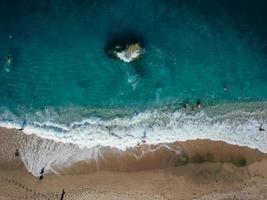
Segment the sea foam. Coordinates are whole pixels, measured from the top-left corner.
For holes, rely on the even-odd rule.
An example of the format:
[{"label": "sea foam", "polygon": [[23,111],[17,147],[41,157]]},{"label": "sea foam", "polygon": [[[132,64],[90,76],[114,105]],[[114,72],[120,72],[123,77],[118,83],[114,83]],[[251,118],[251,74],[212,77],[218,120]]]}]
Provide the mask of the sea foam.
[{"label": "sea foam", "polygon": [[[204,109],[198,112],[187,112],[183,110],[169,111],[152,110],[139,113],[131,116],[117,117],[105,119],[95,117],[87,118],[79,121],[75,121],[68,124],[60,123],[47,119],[44,121],[28,121],[23,131],[27,134],[35,134],[41,137],[51,139],[65,143],[72,143],[77,144],[82,147],[92,148],[97,146],[112,147],[122,150],[126,150],[127,148],[136,146],[140,141],[145,140],[147,144],[170,143],[176,141],[183,141],[193,139],[204,139],[221,140],[229,143],[256,148],[267,153],[267,131],[259,131],[259,127],[262,123],[264,129],[267,125],[266,121],[267,117],[267,108],[265,103],[258,106],[250,106],[254,104],[244,104],[243,106],[231,105],[220,105]],[[10,128],[20,128],[18,121],[5,121],[1,120],[0,126]]]},{"label": "sea foam", "polygon": [[[42,112],[38,112],[38,116],[35,121],[33,116],[29,118],[23,132],[29,135],[34,134],[39,137],[30,136],[30,140],[21,139],[22,146],[20,150],[21,157],[28,171],[37,177],[44,166],[47,172],[59,173],[65,168],[77,162],[86,160],[95,163],[96,169],[99,165],[98,162],[104,160],[103,155],[103,149],[115,150],[120,156],[122,152],[130,153],[136,161],[148,153],[153,151],[153,149],[143,151],[140,155],[133,155],[129,149],[144,141],[148,144],[155,145],[160,144],[154,150],[158,148],[169,148],[174,152],[174,156],[180,153],[179,149],[172,149],[166,144],[178,141],[182,141],[194,139],[204,139],[219,140],[234,144],[256,148],[267,153],[267,131],[259,131],[260,124],[264,129],[267,125],[267,108],[266,103],[246,103],[242,104],[233,104],[219,105],[205,108],[201,111],[187,111],[180,109],[175,111],[167,110],[153,110],[141,112],[137,114],[120,117],[103,118],[91,117],[69,123],[60,123],[55,121],[53,117],[55,113],[51,111],[49,119],[47,111],[45,111],[44,117],[40,117]],[[1,119],[0,126],[8,128],[14,128],[18,129],[21,125],[18,118],[10,112],[5,112],[0,115]],[[20,137],[24,138],[23,133]]]}]

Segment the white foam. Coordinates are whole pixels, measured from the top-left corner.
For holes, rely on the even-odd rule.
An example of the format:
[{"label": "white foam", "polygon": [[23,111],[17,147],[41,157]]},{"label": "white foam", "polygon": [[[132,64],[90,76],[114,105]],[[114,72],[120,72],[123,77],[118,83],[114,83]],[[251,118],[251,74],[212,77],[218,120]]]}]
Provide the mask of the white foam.
[{"label": "white foam", "polygon": [[[173,112],[169,111],[148,111],[140,113],[130,117],[119,117],[105,120],[93,117],[70,123],[69,125],[48,121],[54,119],[54,111],[49,112],[52,116],[49,117],[48,110],[45,110],[44,117],[42,117],[42,112],[37,112],[39,121],[34,119],[32,115],[24,129],[24,133],[29,134],[35,134],[41,137],[53,140],[44,140],[40,142],[37,137],[28,141],[24,141],[21,150],[21,156],[26,167],[33,175],[38,176],[41,169],[45,167],[46,172],[51,171],[54,173],[59,173],[61,168],[82,160],[93,160],[98,166],[98,158],[101,157],[101,147],[110,147],[122,150],[136,146],[140,141],[145,139],[148,144],[170,143],[177,141],[182,141],[194,139],[202,139],[221,140],[233,144],[255,148],[267,153],[267,131],[258,131],[260,124],[263,124],[263,128],[267,129],[267,107],[265,102],[259,106],[247,105],[240,107],[235,105],[231,106],[219,106],[195,113],[187,113],[181,110]],[[0,114],[0,126],[8,128],[20,128],[20,122],[18,118],[10,112],[6,110]],[[137,160],[143,154],[135,156]],[[169,147],[163,145],[164,148]]]},{"label": "white foam", "polygon": [[[211,115],[205,111],[197,112],[199,113],[189,114],[183,111],[168,112],[152,111],[148,111],[129,117],[114,118],[106,120],[98,118],[90,118],[86,119],[66,125],[48,121],[43,122],[31,121],[25,126],[24,131],[27,134],[36,134],[42,137],[66,143],[74,143],[84,147],[92,148],[98,146],[103,146],[114,147],[123,150],[134,146],[143,139],[149,144],[166,143],[177,141],[182,141],[199,138],[204,139],[221,140],[229,143],[256,148],[267,153],[267,132],[259,131],[258,128],[263,123],[263,127],[267,127],[266,118],[267,120],[267,107],[252,111],[238,110],[234,110],[224,113],[220,113]],[[6,122],[0,122],[0,126],[11,128],[19,128],[18,123]],[[144,138],[144,132],[146,132],[146,137]]]},{"label": "white foam", "polygon": [[123,50],[125,51],[115,52],[117,53],[115,53],[118,58],[123,61],[128,63],[139,58],[143,52],[143,50],[142,49],[138,49],[134,51]]}]

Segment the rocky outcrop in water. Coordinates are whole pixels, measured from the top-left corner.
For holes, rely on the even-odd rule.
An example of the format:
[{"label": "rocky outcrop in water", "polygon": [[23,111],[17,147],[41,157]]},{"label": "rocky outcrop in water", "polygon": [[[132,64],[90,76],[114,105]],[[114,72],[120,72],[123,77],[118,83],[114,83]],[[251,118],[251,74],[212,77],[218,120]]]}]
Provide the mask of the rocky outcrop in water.
[{"label": "rocky outcrop in water", "polygon": [[127,63],[141,59],[145,51],[142,47],[140,43],[135,43],[133,44],[132,44],[124,46],[118,45],[116,46],[108,52],[109,54],[110,55],[115,58],[118,59]]}]

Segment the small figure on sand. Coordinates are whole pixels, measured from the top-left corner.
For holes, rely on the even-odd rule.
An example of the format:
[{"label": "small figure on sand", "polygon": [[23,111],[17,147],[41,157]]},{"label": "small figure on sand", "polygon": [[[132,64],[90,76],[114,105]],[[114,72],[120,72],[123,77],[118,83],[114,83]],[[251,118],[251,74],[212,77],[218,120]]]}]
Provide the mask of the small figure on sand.
[{"label": "small figure on sand", "polygon": [[17,130],[23,131],[26,125],[26,120],[23,120],[22,123],[21,128],[20,128]]},{"label": "small figure on sand", "polygon": [[40,172],[40,175],[39,180],[42,180],[43,178],[45,167],[43,167]]},{"label": "small figure on sand", "polygon": [[64,189],[63,189],[60,200],[63,200],[65,193]]},{"label": "small figure on sand", "polygon": [[262,123],[259,128],[259,131],[265,131],[265,129],[261,127],[264,125]]},{"label": "small figure on sand", "polygon": [[16,149],[15,154],[16,157],[20,156],[19,149]]}]

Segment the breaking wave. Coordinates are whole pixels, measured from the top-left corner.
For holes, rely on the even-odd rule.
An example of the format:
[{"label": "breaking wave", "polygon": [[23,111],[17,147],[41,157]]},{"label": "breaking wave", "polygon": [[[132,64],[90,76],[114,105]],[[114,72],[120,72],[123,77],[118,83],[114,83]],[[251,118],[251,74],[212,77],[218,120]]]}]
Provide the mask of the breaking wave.
[{"label": "breaking wave", "polygon": [[[24,128],[24,133],[29,134],[36,134],[41,137],[51,139],[65,143],[72,143],[77,144],[82,147],[92,148],[97,146],[110,147],[114,147],[125,151],[127,148],[136,146],[142,140],[149,144],[168,143],[176,141],[183,141],[191,139],[204,139],[221,140],[229,143],[256,148],[267,153],[267,131],[259,131],[260,125],[267,127],[267,107],[265,102],[263,103],[224,104],[215,106],[207,107],[200,111],[186,111],[182,109],[174,110],[163,109],[159,110],[155,109],[129,115],[108,117],[107,118],[99,117],[89,117],[76,121],[70,121],[67,123],[55,116],[55,112],[43,112],[29,116],[24,116],[27,122]],[[6,111],[0,115],[0,126],[10,128],[20,128],[22,120],[11,113]],[[74,115],[74,113],[66,112],[65,116]]]}]

